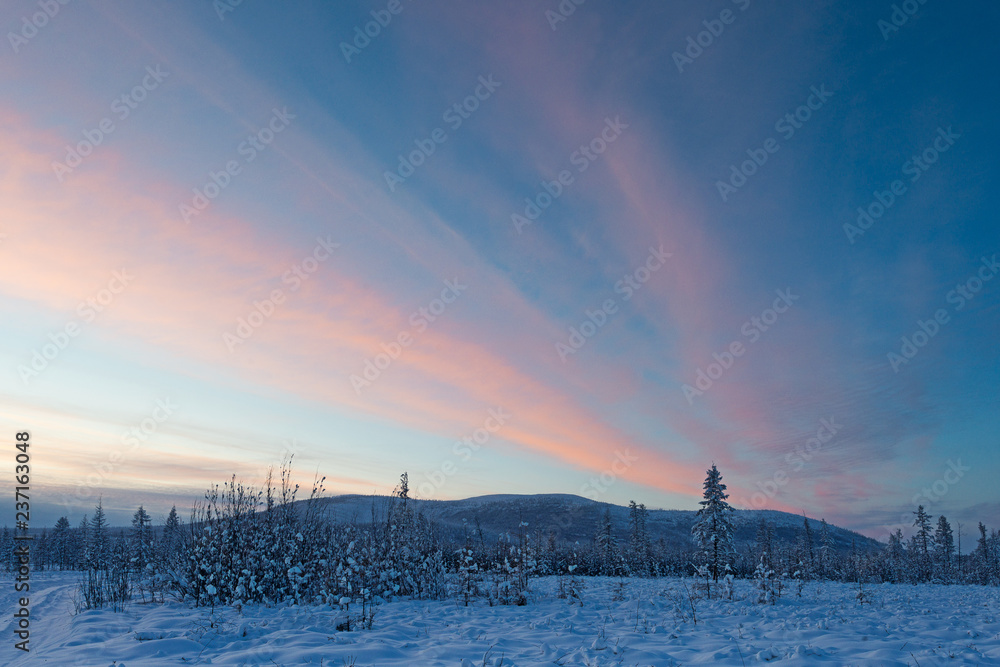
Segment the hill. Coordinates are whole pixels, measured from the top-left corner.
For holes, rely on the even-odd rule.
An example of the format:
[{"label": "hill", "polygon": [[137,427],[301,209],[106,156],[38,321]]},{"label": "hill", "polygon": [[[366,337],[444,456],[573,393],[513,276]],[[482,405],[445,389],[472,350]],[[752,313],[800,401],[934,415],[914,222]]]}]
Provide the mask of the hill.
[{"label": "hill", "polygon": [[[615,532],[624,538],[628,529],[629,507],[600,502],[570,494],[540,494],[530,495],[496,494],[457,500],[408,500],[417,512],[421,512],[447,536],[460,538],[466,529],[475,530],[477,520],[487,541],[506,533],[516,533],[520,521],[528,522],[528,532],[553,533],[557,540],[585,544],[591,541],[606,509],[610,511]],[[774,535],[778,541],[789,543],[797,540],[803,526],[803,516],[773,510],[735,510],[734,515],[736,548],[755,540],[757,527],[761,517],[774,526]],[[328,518],[341,522],[370,523],[374,511],[377,520],[384,516],[390,503],[398,500],[383,496],[342,495],[320,500],[321,510]],[[647,530],[651,541],[655,542],[663,538],[669,545],[690,545],[691,529],[695,521],[696,511],[649,509],[647,521]],[[854,543],[858,549],[866,551],[881,548],[880,542],[849,530],[830,525],[829,531],[833,548],[841,552],[849,551]],[[820,521],[810,518],[809,522],[818,541]]]}]

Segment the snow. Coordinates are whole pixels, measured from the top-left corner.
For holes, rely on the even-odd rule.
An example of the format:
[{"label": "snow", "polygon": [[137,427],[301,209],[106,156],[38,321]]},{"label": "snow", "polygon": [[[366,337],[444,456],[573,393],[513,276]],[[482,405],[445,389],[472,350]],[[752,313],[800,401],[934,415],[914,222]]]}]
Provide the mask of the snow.
[{"label": "snow", "polygon": [[[73,615],[73,600],[79,573],[45,573],[32,573],[31,656],[13,649],[10,614],[0,624],[0,634],[8,639],[0,661],[9,665],[48,664],[129,667],[188,664],[237,665],[416,665],[456,667],[465,664],[513,667],[528,665],[686,665],[690,664],[875,665],[1000,664],[1000,590],[980,586],[866,585],[865,593],[871,604],[857,605],[855,584],[808,582],[800,599],[790,586],[775,606],[757,604],[753,581],[735,581],[735,600],[699,600],[694,603],[695,624],[685,589],[692,581],[676,579],[632,579],[580,578],[582,603],[558,598],[558,577],[535,579],[527,606],[488,607],[483,601],[466,608],[455,601],[389,601],[377,607],[373,630],[336,631],[346,612],[338,608],[253,605],[195,609],[169,600],[164,604],[132,604],[124,614],[98,609]],[[14,608],[13,584],[9,580],[1,582],[0,606]]]}]

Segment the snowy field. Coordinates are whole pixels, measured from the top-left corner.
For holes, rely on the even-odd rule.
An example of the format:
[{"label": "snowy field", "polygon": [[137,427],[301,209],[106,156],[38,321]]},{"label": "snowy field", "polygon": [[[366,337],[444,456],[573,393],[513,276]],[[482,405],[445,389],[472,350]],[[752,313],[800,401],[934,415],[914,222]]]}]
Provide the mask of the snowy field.
[{"label": "snowy field", "polygon": [[[790,586],[776,606],[757,605],[752,581],[737,581],[736,601],[702,600],[695,603],[696,624],[680,579],[626,580],[623,589],[616,578],[583,579],[582,604],[558,598],[558,578],[534,580],[531,604],[524,607],[459,606],[455,601],[392,601],[379,605],[372,631],[337,632],[334,626],[343,613],[333,609],[255,606],[193,610],[175,602],[152,605],[133,604],[124,614],[101,610],[72,615],[77,573],[37,573],[32,576],[31,655],[14,650],[10,613],[4,613],[0,665],[36,664],[135,667],[151,665],[414,665],[519,667],[529,665],[746,665],[774,662],[790,665],[1000,665],[1000,590],[986,587],[887,585],[865,587],[871,603],[858,606],[853,585],[834,583],[807,584],[801,599]],[[4,581],[0,602],[6,611],[15,608],[11,581]]]}]

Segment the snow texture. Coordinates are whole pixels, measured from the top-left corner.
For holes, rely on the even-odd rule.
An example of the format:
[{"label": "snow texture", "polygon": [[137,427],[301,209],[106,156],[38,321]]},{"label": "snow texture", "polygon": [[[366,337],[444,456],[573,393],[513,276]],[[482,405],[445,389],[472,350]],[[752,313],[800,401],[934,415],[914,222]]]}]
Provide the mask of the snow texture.
[{"label": "snow texture", "polygon": [[[489,606],[478,601],[468,608],[453,601],[386,600],[377,608],[373,630],[336,631],[346,612],[340,605],[313,607],[251,605],[193,609],[181,603],[133,604],[123,613],[95,609],[74,615],[73,599],[80,573],[43,573],[32,576],[31,655],[13,649],[10,614],[0,624],[2,635],[8,638],[0,664],[31,665],[143,667],[158,665],[259,665],[500,666],[553,665],[750,665],[773,662],[788,665],[1000,665],[1000,591],[995,587],[879,584],[864,587],[867,603],[858,605],[856,584],[809,582],[800,597],[789,591],[773,605],[758,604],[754,581],[736,581],[734,600],[698,600],[689,602],[690,579],[576,578],[578,597],[559,598],[559,577],[534,580],[527,606]],[[3,608],[14,608],[13,582],[4,581],[0,599]]]}]

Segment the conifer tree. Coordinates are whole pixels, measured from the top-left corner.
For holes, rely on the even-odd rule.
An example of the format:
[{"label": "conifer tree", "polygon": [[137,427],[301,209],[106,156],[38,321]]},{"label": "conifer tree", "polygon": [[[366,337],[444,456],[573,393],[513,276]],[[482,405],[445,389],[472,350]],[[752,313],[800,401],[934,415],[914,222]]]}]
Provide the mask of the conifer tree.
[{"label": "conifer tree", "polygon": [[176,510],[176,506],[173,505],[165,521],[163,532],[163,538],[160,550],[162,561],[168,564],[174,564],[178,562],[180,555],[179,553],[183,543],[183,537],[181,521]]},{"label": "conifer tree", "polygon": [[133,515],[132,522],[132,554],[131,561],[136,571],[142,571],[152,558],[152,548],[151,517],[141,504]]},{"label": "conifer tree", "polygon": [[78,527],[77,532],[76,566],[80,569],[87,569],[87,560],[89,556],[90,539],[89,536],[89,519],[85,514]]},{"label": "conifer tree", "polygon": [[938,520],[937,526],[934,534],[935,556],[937,561],[943,572],[946,576],[950,573],[952,566],[952,557],[955,549],[953,532],[949,522],[945,516],[941,515]]},{"label": "conifer tree", "polygon": [[599,529],[595,537],[598,553],[599,562],[598,566],[601,574],[610,575],[614,573],[615,565],[616,540],[614,539],[612,520],[610,512],[610,508],[606,508],[601,521]]},{"label": "conifer tree", "polygon": [[913,525],[919,529],[913,538],[918,571],[922,580],[928,579],[930,575],[930,564],[931,562],[930,551],[932,545],[931,522],[931,518],[924,509],[923,505],[919,505],[917,511],[912,513],[916,516]]},{"label": "conifer tree", "polygon": [[111,544],[107,533],[108,529],[108,522],[102,506],[102,499],[95,508],[95,512],[89,524],[89,539],[87,551],[87,564],[90,569],[105,569],[109,566],[111,551]]},{"label": "conifer tree", "polygon": [[72,565],[71,558],[71,543],[70,524],[67,517],[60,517],[57,521],[52,534],[52,540],[53,564],[59,567],[59,569],[65,569]]},{"label": "conifer tree", "polygon": [[825,518],[821,519],[820,540],[819,575],[824,578],[828,577],[830,574],[829,570],[832,558],[832,548],[828,525]]},{"label": "conifer tree", "polygon": [[704,498],[700,503],[702,507],[698,510],[696,523],[691,530],[697,544],[700,558],[708,568],[713,580],[717,582],[720,575],[724,574],[730,558],[733,554],[733,541],[732,508],[727,501],[726,485],[722,481],[722,476],[713,462],[704,483]]},{"label": "conifer tree", "polygon": [[811,578],[812,574],[815,569],[815,558],[813,544],[813,534],[808,520],[804,515],[804,528],[802,538],[802,556],[803,564],[806,568],[805,573],[807,578]]},{"label": "conifer tree", "polygon": [[630,531],[629,540],[630,561],[632,565],[632,573],[636,575],[644,575],[649,574],[650,568],[649,557],[650,547],[646,525],[648,513],[644,504],[636,504],[633,499],[629,504],[629,527]]}]

